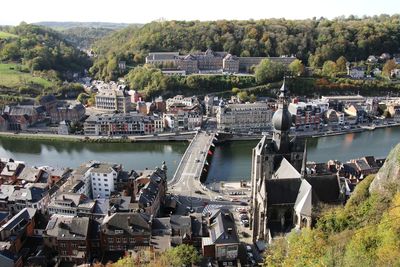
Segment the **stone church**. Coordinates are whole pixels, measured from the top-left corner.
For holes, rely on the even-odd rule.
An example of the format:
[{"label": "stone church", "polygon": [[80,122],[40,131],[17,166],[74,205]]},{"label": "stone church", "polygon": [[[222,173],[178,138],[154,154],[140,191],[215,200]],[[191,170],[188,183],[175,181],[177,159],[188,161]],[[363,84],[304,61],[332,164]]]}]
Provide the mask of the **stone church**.
[{"label": "stone church", "polygon": [[306,140],[302,138],[290,137],[289,133],[292,125],[292,116],[288,109],[287,89],[284,82],[280,90],[278,101],[278,107],[272,118],[273,135],[271,140],[265,135],[253,150],[252,157],[252,169],[251,173],[252,195],[250,226],[253,232],[253,241],[262,240],[269,243],[274,235],[290,231],[294,227],[299,228],[310,227],[312,223],[312,207],[320,202],[336,204],[342,202],[343,188],[337,175],[333,174],[321,176],[308,175],[306,166],[307,156]]}]

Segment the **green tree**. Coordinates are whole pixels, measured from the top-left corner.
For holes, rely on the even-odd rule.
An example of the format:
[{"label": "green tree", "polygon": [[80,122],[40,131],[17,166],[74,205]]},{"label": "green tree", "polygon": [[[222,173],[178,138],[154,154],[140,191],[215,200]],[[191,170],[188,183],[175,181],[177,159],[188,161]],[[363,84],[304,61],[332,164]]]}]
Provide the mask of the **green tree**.
[{"label": "green tree", "polygon": [[183,244],[176,247],[169,249],[165,252],[167,257],[170,261],[170,264],[175,267],[185,266],[189,266],[193,264],[199,263],[201,259],[201,257],[196,248],[190,245],[184,244]]},{"label": "green tree", "polygon": [[346,72],[346,68],[347,60],[344,56],[340,56],[336,61],[336,67],[338,72]]},{"label": "green tree", "polygon": [[164,92],[167,86],[167,78],[162,74],[161,70],[147,66],[141,67],[136,67],[127,74],[126,77],[127,80],[131,89],[140,91],[148,97],[155,96]]},{"label": "green tree", "polygon": [[283,78],[285,71],[285,67],[282,63],[276,62],[274,62],[268,59],[265,59],[260,62],[260,64],[256,67],[255,72],[256,81],[261,84],[269,82],[271,82],[279,80]]},{"label": "green tree", "polygon": [[232,88],[232,93],[236,95],[237,94],[240,92],[240,89],[236,87]]},{"label": "green tree", "polygon": [[337,67],[335,62],[330,60],[326,61],[325,61],[322,68],[322,74],[325,76],[331,77],[335,77],[337,73]]},{"label": "green tree", "polygon": [[237,93],[237,97],[241,102],[245,102],[249,100],[249,97],[247,91],[239,91],[241,92]]},{"label": "green tree", "polygon": [[289,65],[289,69],[292,74],[292,75],[297,76],[302,76],[304,73],[305,69],[303,64],[301,60],[297,59],[296,60],[295,60]]}]

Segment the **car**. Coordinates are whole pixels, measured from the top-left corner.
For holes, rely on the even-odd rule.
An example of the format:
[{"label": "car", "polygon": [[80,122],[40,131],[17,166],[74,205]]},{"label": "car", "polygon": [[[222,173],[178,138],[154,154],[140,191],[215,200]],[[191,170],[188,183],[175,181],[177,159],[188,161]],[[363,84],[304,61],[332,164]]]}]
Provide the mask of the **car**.
[{"label": "car", "polygon": [[252,253],[251,252],[247,252],[247,256],[249,259],[253,259],[254,258]]},{"label": "car", "polygon": [[246,215],[242,217],[240,217],[241,222],[242,221],[249,221],[249,217]]},{"label": "car", "polygon": [[215,200],[220,200],[221,201],[226,200],[221,196],[217,196],[216,195]]},{"label": "car", "polygon": [[195,211],[192,207],[188,206],[187,205],[186,210],[190,213],[194,213]]},{"label": "car", "polygon": [[251,266],[255,266],[256,264],[255,260],[253,259],[255,258],[251,258],[250,260],[249,258],[249,261],[251,265]]},{"label": "car", "polygon": [[252,252],[252,247],[250,245],[246,245],[246,251],[248,252]]}]

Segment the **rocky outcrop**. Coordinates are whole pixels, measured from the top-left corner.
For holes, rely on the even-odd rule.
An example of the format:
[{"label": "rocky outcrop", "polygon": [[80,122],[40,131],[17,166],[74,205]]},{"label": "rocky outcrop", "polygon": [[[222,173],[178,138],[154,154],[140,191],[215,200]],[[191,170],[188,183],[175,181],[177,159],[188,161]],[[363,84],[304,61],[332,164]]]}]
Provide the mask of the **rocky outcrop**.
[{"label": "rocky outcrop", "polygon": [[392,191],[396,191],[400,189],[400,144],[398,144],[389,154],[384,164],[377,174],[375,178],[372,182],[369,188],[370,193],[384,193],[388,191],[388,190]]}]

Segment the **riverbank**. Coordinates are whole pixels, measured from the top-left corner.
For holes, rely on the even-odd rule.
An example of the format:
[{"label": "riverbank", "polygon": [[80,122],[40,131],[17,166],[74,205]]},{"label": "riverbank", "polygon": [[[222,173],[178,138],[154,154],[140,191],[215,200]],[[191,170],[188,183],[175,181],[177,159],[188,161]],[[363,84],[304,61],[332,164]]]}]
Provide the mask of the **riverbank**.
[{"label": "riverbank", "polygon": [[54,141],[76,142],[95,143],[124,143],[147,142],[171,142],[175,141],[179,142],[186,141],[190,141],[194,136],[196,132],[186,132],[177,134],[173,133],[169,133],[156,135],[130,136],[123,138],[119,136],[114,137],[96,136],[69,135],[63,135],[43,133],[26,133],[0,132],[0,137],[9,138],[7,139],[31,140]]},{"label": "riverbank", "polygon": [[[314,138],[344,135],[354,133],[359,133],[367,131],[372,131],[376,129],[388,128],[393,127],[400,127],[400,122],[395,122],[397,123],[383,125],[365,126],[358,126],[361,128],[348,129],[333,131],[332,130],[324,132],[315,131],[297,132],[295,135],[291,133],[291,136],[297,136],[299,137]],[[218,143],[222,143],[226,141],[247,141],[260,140],[264,135],[258,134],[251,134],[253,135],[245,134],[232,134],[228,133],[220,132],[218,138]],[[272,134],[268,134],[266,138],[272,138]]]}]

